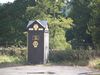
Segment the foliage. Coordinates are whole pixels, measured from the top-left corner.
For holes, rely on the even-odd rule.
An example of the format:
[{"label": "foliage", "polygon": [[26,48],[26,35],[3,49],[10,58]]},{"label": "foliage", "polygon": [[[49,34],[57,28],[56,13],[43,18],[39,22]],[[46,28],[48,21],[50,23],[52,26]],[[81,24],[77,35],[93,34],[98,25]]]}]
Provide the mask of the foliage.
[{"label": "foliage", "polygon": [[57,1],[53,0],[47,1],[49,0],[38,0],[35,2],[35,6],[33,6],[29,7],[31,6],[27,7],[26,14],[26,16],[28,20],[33,20],[31,19],[36,20],[38,19],[41,20],[45,19],[46,21],[46,18],[49,18],[47,17],[52,18],[56,18],[60,16],[61,14],[60,15],[61,12],[60,11],[63,6],[64,3],[63,0],[59,0]]},{"label": "foliage", "polygon": [[[65,35],[66,29],[69,29],[73,27],[71,27],[72,21],[72,19],[70,18],[66,19],[63,17],[61,9],[62,9],[64,5],[64,1],[62,0],[49,0],[51,1],[45,0],[36,0],[38,1],[32,0],[34,1],[30,0],[15,0],[14,3],[9,3],[1,5],[0,8],[1,15],[0,16],[0,28],[1,26],[0,31],[1,31],[0,34],[1,34],[0,39],[1,44],[11,44],[20,46],[21,45],[26,45],[26,38],[24,34],[22,33],[25,32],[25,29],[28,21],[31,20],[48,20],[49,22],[50,32],[50,36],[53,34],[56,34],[53,32],[51,32],[55,30],[57,33],[57,31],[62,32],[59,34],[63,34],[61,35],[57,35],[58,33],[53,37],[50,37],[51,40],[54,38],[55,41],[60,40],[55,44],[56,46],[55,48],[60,47],[58,48],[62,49],[61,48],[65,49],[67,46],[69,47],[71,46],[67,43],[66,42]],[[53,46],[54,43],[51,43],[50,42],[50,46],[52,45]],[[53,48],[55,47],[51,47],[52,48]],[[51,42],[53,41],[49,41]],[[9,17],[6,17],[7,16]],[[58,27],[58,30],[57,29]],[[57,38],[58,37],[60,38]],[[7,39],[8,38],[10,39]],[[64,39],[61,39],[62,38]],[[65,46],[66,44],[66,47]]]},{"label": "foliage", "polygon": [[94,67],[92,68],[100,69],[100,58],[94,58],[96,59],[91,59],[89,62],[89,67]]},{"label": "foliage", "polygon": [[[0,46],[2,45],[4,46],[6,42],[6,44],[11,46],[11,47],[5,48],[3,48],[2,52],[0,49],[1,56],[0,54],[0,63],[21,63],[26,62],[26,48],[20,47],[23,45],[25,46],[27,41],[24,33],[26,30],[26,26],[29,20],[47,20],[49,25],[50,41],[50,49],[55,51],[50,51],[49,59],[53,62],[63,62],[76,65],[78,64],[83,65],[83,64],[87,65],[89,63],[91,64],[89,65],[98,68],[100,68],[100,59],[99,61],[100,53],[100,20],[100,0],[70,0],[68,3],[68,0],[15,0],[14,3],[12,3],[0,4]],[[91,49],[95,49],[95,47],[99,50],[93,50]],[[97,57],[98,57],[98,59],[94,59]],[[12,47],[11,45],[15,45],[13,46]],[[73,51],[72,49],[73,47]],[[89,61],[90,59],[90,63]]]},{"label": "foliage", "polygon": [[25,43],[25,38],[26,38],[23,33],[25,31],[26,27],[26,25],[25,27],[27,20],[26,22],[25,15],[26,8],[28,5],[32,5],[32,2],[29,2],[32,0],[26,0],[28,1],[22,0],[15,0],[15,2],[13,3],[7,3],[0,6],[0,13],[1,11],[0,16],[0,32],[1,30],[0,35],[0,43],[3,44],[8,43],[17,45],[15,44],[19,45],[17,44],[24,44],[25,45],[25,44],[24,41]]},{"label": "foliage", "polygon": [[61,51],[50,51],[50,53],[49,58],[50,62],[57,63],[61,63],[69,65],[88,65],[90,60],[97,57],[100,57],[100,52],[95,50],[67,50],[63,51],[59,50]]},{"label": "foliage", "polygon": [[91,14],[91,19],[89,21],[88,25],[89,33],[91,34],[92,38],[93,41],[97,48],[100,49],[100,38],[99,40],[100,36],[99,37],[100,33],[100,20],[99,22],[100,18],[100,9],[99,11],[100,7],[100,0],[92,0],[90,7],[92,11]]},{"label": "foliage", "polygon": [[69,19],[61,18],[59,19],[54,19],[53,21],[49,21],[49,26],[50,32],[49,30],[50,36],[50,49],[53,49],[58,50],[56,49],[61,50],[71,49],[71,47],[70,43],[67,43],[66,40],[65,35],[66,29],[68,29],[72,28],[71,25],[73,21],[72,19],[68,18]]},{"label": "foliage", "polygon": [[68,37],[67,41],[71,41],[72,46],[75,50],[75,47],[77,50],[77,46],[79,48],[82,46],[80,45],[81,43],[83,47],[84,45],[84,49],[85,47],[87,50],[88,46],[93,47],[94,46],[93,43],[91,35],[87,33],[88,28],[87,25],[88,22],[91,17],[90,13],[91,11],[91,10],[88,6],[90,5],[91,1],[92,0],[71,0],[70,4],[71,8],[70,12],[68,16],[69,17],[71,17],[74,21],[73,29],[69,29],[66,34],[66,37]]},{"label": "foliage", "polygon": [[[94,49],[94,48],[98,48],[99,50],[100,46],[100,44],[99,37],[100,39],[99,35],[100,31],[99,32],[100,24],[99,26],[100,22],[99,23],[100,15],[100,9],[99,11],[100,5],[100,1],[98,0],[71,0],[69,4],[70,6],[70,12],[68,16],[72,18],[74,21],[74,25],[73,29],[69,29],[66,34],[66,37],[68,37],[67,41],[71,41],[72,46],[74,49],[78,47],[79,48],[82,46],[84,46],[84,49],[88,49],[88,47],[90,47]],[[80,45],[81,44],[83,45]]]},{"label": "foliage", "polygon": [[20,63],[25,64],[26,62],[26,47],[22,47],[18,48],[20,47],[10,46],[12,47],[6,47],[8,48],[2,47],[1,46],[0,55],[0,64],[8,63],[12,63],[16,64]]},{"label": "foliage", "polygon": [[[0,43],[3,44],[12,44],[20,46],[21,45],[26,45],[26,38],[23,32],[25,32],[27,23],[30,20],[46,20],[49,22],[50,34],[50,40],[54,40],[52,39],[54,38],[56,42],[58,40],[55,38],[60,37],[58,38],[60,41],[62,36],[63,38],[63,45],[62,42],[57,43],[52,41],[49,42],[51,42],[50,45],[51,48],[55,48],[52,46],[54,42],[55,43],[59,45],[57,46],[62,45],[62,47],[64,47],[66,43],[69,48],[71,43],[73,49],[80,48],[82,44],[83,47],[84,45],[84,49],[88,49],[89,47],[93,48],[97,47],[98,49],[100,45],[99,36],[99,27],[100,29],[99,20],[100,13],[99,9],[100,5],[100,1],[98,0],[70,0],[68,3],[68,0],[31,0],[15,0],[14,3],[12,3],[0,4]],[[54,31],[58,32],[57,34],[59,34],[59,32],[57,31],[61,31],[61,36],[59,35],[55,35],[55,37],[52,37],[52,35],[56,33],[52,31]],[[66,48],[65,46],[64,50]],[[66,40],[65,38],[66,36]],[[64,42],[65,40],[65,44]],[[72,18],[69,18],[70,17]],[[61,50],[61,47],[60,48]]]},{"label": "foliage", "polygon": [[5,63],[17,63],[21,61],[18,57],[14,56],[10,56],[4,55],[2,56],[0,56],[0,64]]},{"label": "foliage", "polygon": [[53,49],[57,49],[61,50],[59,49],[65,50],[67,47],[68,49],[71,48],[70,44],[65,42],[67,41],[66,40],[65,35],[66,29],[69,29],[73,27],[71,26],[73,22],[74,21],[70,18],[67,19],[62,16],[61,13],[61,9],[63,6],[64,2],[61,0],[56,1],[54,0],[50,1],[46,0],[42,0],[44,1],[40,0],[39,2],[39,0],[34,4],[37,4],[33,7],[27,7],[26,14],[26,16],[28,20],[33,20],[31,19],[35,20],[39,19],[40,20],[44,20],[44,19],[48,21],[50,32],[50,48]]},{"label": "foliage", "polygon": [[1,51],[0,49],[0,55],[4,55],[15,56],[21,56],[26,57],[26,52],[27,48],[25,47],[20,46],[22,47],[12,46],[10,47],[0,47]]}]

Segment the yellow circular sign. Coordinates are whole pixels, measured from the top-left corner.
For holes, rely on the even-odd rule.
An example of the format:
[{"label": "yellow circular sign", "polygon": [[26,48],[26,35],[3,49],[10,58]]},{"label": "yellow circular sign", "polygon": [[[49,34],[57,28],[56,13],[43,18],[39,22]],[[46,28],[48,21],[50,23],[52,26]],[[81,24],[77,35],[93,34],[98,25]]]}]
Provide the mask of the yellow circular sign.
[{"label": "yellow circular sign", "polygon": [[33,45],[36,49],[38,45],[38,41],[34,41],[33,44]]},{"label": "yellow circular sign", "polygon": [[34,27],[33,25],[34,30],[38,30],[39,27],[38,24],[34,24]]}]

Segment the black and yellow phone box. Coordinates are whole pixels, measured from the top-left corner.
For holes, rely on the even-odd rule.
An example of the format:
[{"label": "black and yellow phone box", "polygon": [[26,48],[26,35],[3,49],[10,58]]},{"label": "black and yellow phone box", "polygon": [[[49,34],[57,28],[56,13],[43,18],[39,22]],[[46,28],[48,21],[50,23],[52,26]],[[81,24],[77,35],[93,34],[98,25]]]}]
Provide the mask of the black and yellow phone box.
[{"label": "black and yellow phone box", "polygon": [[48,61],[49,49],[49,32],[48,28],[47,21],[43,21],[37,20],[35,21],[29,21],[28,26],[27,24],[27,29],[28,33],[27,38],[28,52],[28,63],[31,64],[44,64]]}]

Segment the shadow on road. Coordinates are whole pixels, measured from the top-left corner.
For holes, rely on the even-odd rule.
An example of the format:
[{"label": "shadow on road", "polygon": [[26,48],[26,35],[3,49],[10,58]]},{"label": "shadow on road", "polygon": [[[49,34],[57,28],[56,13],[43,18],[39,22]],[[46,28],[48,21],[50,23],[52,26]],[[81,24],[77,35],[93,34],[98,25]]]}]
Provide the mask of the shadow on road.
[{"label": "shadow on road", "polygon": [[27,72],[27,74],[55,74],[55,72]]},{"label": "shadow on road", "polygon": [[19,64],[7,63],[2,63],[4,64],[0,64],[0,68],[12,67],[23,66],[26,64]]}]

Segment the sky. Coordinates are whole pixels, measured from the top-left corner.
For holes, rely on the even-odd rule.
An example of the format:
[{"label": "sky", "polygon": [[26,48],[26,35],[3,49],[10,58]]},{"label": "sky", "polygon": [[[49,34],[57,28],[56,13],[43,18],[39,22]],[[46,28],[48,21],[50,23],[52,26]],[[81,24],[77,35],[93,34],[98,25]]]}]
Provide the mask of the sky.
[{"label": "sky", "polygon": [[[0,4],[1,3],[13,2],[15,0],[0,0]],[[72,0],[67,0],[70,1]]]},{"label": "sky", "polygon": [[1,3],[13,2],[15,0],[0,0],[0,4]]}]

